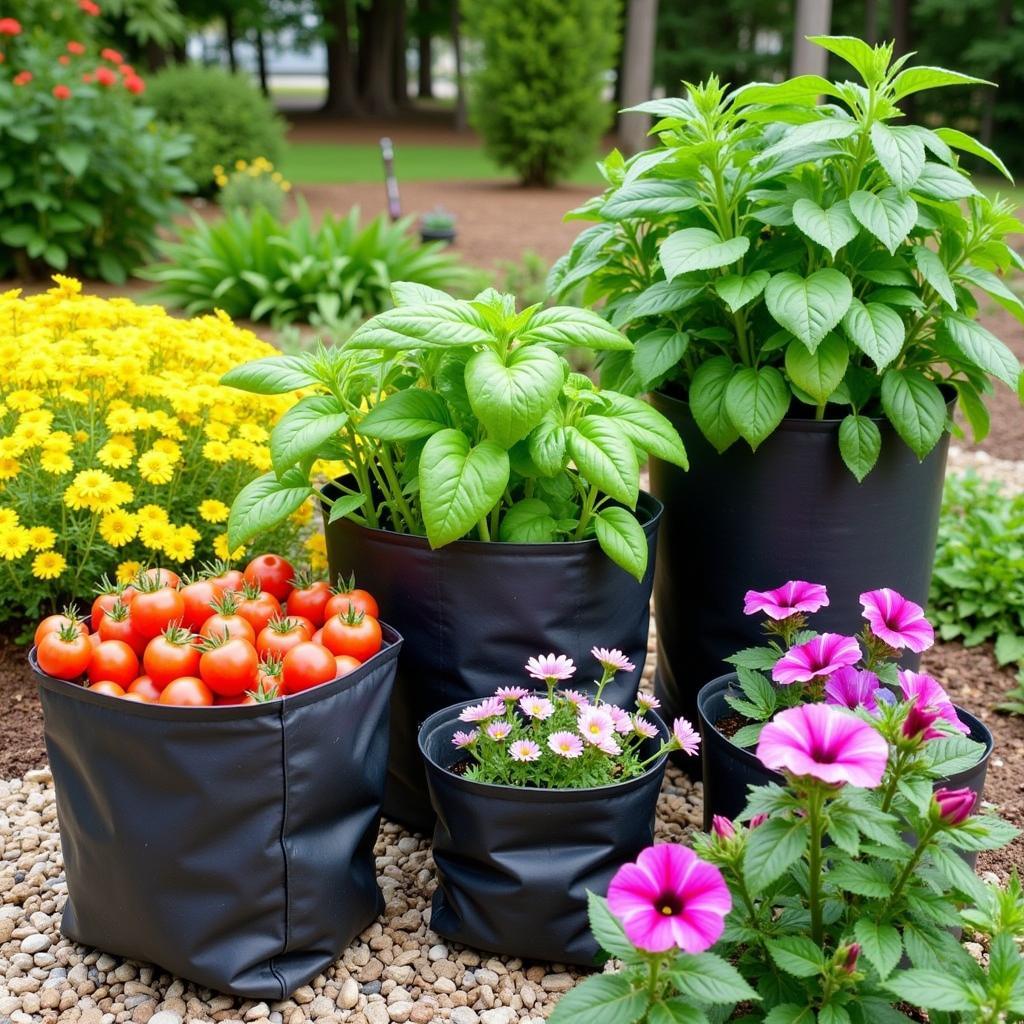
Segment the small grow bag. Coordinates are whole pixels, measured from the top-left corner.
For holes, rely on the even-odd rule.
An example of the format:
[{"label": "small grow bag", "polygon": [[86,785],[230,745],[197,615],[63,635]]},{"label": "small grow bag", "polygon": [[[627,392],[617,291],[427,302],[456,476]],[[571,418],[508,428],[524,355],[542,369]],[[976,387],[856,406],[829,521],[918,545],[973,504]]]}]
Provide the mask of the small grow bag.
[{"label": "small grow bag", "polygon": [[[600,950],[590,932],[587,913],[587,890],[603,896],[615,871],[653,842],[655,810],[668,756],[658,759],[644,775],[619,784],[591,789],[549,790],[476,783],[450,771],[465,755],[450,743],[464,703],[436,712],[423,725],[419,735],[420,750],[425,761],[430,795],[437,818],[433,839],[433,853],[439,884],[432,902],[431,928],[446,938],[484,950],[532,959],[595,966]],[[647,741],[644,748],[651,755],[669,734],[660,719],[647,715],[659,725],[660,738]]]},{"label": "small grow bag", "polygon": [[262,704],[203,708],[169,707],[126,702],[42,674],[32,652],[29,660],[38,677],[68,888],[61,932],[72,940],[136,960],[147,961],[211,989],[253,999],[281,1000],[327,967],[382,908],[373,858],[388,758],[388,704],[402,637],[384,626],[385,648],[350,675],[299,694]]}]

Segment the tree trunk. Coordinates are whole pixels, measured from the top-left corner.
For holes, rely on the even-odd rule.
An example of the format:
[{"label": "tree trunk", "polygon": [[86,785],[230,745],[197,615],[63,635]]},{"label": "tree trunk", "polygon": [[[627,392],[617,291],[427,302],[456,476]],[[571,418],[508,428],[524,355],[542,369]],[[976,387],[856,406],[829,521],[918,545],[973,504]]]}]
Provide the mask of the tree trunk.
[{"label": "tree trunk", "polygon": [[228,60],[229,67],[232,72],[237,72],[237,63],[235,51],[235,42],[236,36],[234,18],[234,12],[230,6],[225,8],[223,17],[224,21],[225,39],[225,44]]},{"label": "tree trunk", "polygon": [[265,42],[262,29],[257,28],[255,35],[255,40],[257,57],[259,81],[261,90],[264,96],[269,96],[268,79],[268,73],[266,57]]},{"label": "tree trunk", "polygon": [[408,99],[407,33],[407,11],[405,0],[399,0],[396,9],[393,41],[392,96],[395,103],[399,108],[406,106]]},{"label": "tree trunk", "polygon": [[[629,0],[626,18],[622,65],[622,84],[620,100],[622,107],[630,107],[651,99],[658,0]],[[643,149],[651,122],[648,115],[630,113],[619,115],[618,133],[621,146],[628,156]]]},{"label": "tree trunk", "polygon": [[355,85],[355,69],[353,61],[349,24],[349,0],[334,0],[324,12],[325,22],[330,31],[326,43],[328,88],[324,108],[325,112],[345,117],[359,114]]},{"label": "tree trunk", "polygon": [[395,112],[394,89],[395,36],[397,27],[397,10],[398,0],[373,0],[372,7],[360,11],[359,79],[361,88],[360,99],[366,113],[377,116],[389,116]]},{"label": "tree trunk", "polygon": [[[986,146],[991,146],[995,131],[995,121],[996,89],[989,88],[983,91],[983,109],[979,132],[980,139]],[[998,12],[996,38],[1006,38],[1011,22],[1013,0],[1001,0]],[[1002,85],[1003,69],[1001,69],[993,77],[997,85]]]},{"label": "tree trunk", "polygon": [[418,0],[419,31],[418,36],[418,63],[417,94],[420,99],[426,99],[433,98],[432,50],[432,37],[429,29],[431,9],[431,0]]},{"label": "tree trunk", "polygon": [[830,30],[832,0],[796,0],[795,25],[792,64],[792,75],[814,74],[823,76],[827,73],[828,55],[827,51],[807,41],[805,37],[828,34]]},{"label": "tree trunk", "polygon": [[463,132],[468,129],[468,119],[464,80],[460,28],[461,18],[459,8],[459,0],[452,0],[451,11],[451,28],[455,65],[456,102],[455,106],[454,125],[456,131]]},{"label": "tree trunk", "polygon": [[892,0],[891,17],[891,34],[895,44],[894,49],[894,55],[898,57],[908,53],[912,47],[911,36],[910,11],[910,0]]}]

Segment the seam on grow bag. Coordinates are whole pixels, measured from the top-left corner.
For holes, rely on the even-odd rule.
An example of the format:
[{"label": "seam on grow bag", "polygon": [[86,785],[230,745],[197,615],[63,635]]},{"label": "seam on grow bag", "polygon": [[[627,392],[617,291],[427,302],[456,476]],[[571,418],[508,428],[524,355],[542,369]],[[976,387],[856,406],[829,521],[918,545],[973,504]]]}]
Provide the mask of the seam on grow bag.
[{"label": "seam on grow bag", "polygon": [[[285,718],[285,701],[281,701],[278,712],[281,741],[282,812],[279,833],[279,841],[282,857],[282,883],[284,907],[283,911],[284,921],[284,938],[280,957],[285,955],[289,952],[291,938],[290,931],[290,901],[288,849],[285,840],[287,828],[289,801],[287,743],[287,732]],[[277,980],[281,990],[280,998],[285,999],[288,995],[286,981],[277,968],[277,956],[270,960],[268,965]]]}]

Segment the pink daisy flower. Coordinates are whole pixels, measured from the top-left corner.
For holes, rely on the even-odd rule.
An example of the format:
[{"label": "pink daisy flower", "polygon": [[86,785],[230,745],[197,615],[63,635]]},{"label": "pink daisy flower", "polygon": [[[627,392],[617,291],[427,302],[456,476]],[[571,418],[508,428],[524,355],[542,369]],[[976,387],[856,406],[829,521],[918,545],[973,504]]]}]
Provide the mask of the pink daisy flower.
[{"label": "pink daisy flower", "polygon": [[577,720],[577,727],[585,740],[592,745],[598,746],[612,735],[614,731],[614,721],[609,713],[602,708],[585,708],[580,713]]},{"label": "pink daisy flower", "polygon": [[659,733],[657,726],[653,723],[643,718],[636,716],[633,720],[633,730],[640,736],[646,739],[652,739],[657,737]]},{"label": "pink daisy flower", "polygon": [[533,678],[547,682],[561,681],[571,678],[575,673],[575,667],[572,659],[564,655],[550,654],[529,658],[525,667],[528,674]]},{"label": "pink daisy flower", "polygon": [[903,670],[897,673],[904,699],[914,703],[903,725],[904,734],[910,737],[923,733],[923,738],[927,740],[941,737],[945,733],[933,727],[936,720],[941,719],[963,734],[969,734],[970,730],[959,718],[950,697],[939,683],[929,675],[908,670]]},{"label": "pink daisy flower", "polygon": [[518,762],[526,763],[535,761],[539,759],[541,755],[541,751],[539,747],[535,742],[528,740],[518,740],[509,747],[509,754],[512,759]]},{"label": "pink daisy flower", "polygon": [[512,731],[512,726],[506,722],[500,721],[491,723],[486,727],[486,732],[489,738],[495,741],[500,742],[504,741]]},{"label": "pink daisy flower", "polygon": [[655,696],[644,693],[639,693],[636,699],[636,706],[642,712],[660,709],[661,705],[660,701]]},{"label": "pink daisy flower", "polygon": [[476,705],[466,708],[460,713],[459,720],[463,722],[481,722],[504,714],[505,710],[504,701],[498,697],[493,696]]},{"label": "pink daisy flower", "polygon": [[554,707],[551,701],[546,698],[533,695],[524,697],[519,700],[519,706],[525,715],[538,720],[543,721],[550,717],[554,712]]},{"label": "pink daisy flower", "polygon": [[859,670],[851,665],[840,669],[830,676],[825,685],[825,697],[826,703],[855,710],[862,707],[872,713],[877,713],[879,700],[889,703],[894,702],[894,695],[881,684],[877,674],[867,670]]},{"label": "pink daisy flower", "polygon": [[673,844],[658,844],[642,851],[635,862],[624,865],[612,879],[608,891],[608,908],[620,921],[629,940],[638,948],[651,953],[663,953],[675,947],[693,955],[708,950],[718,939],[724,930],[724,920],[732,905],[729,890],[719,869],[699,859],[690,848]]},{"label": "pink daisy flower", "polygon": [[547,742],[548,747],[556,754],[567,759],[576,759],[583,753],[583,742],[579,736],[567,731],[560,731],[550,735]]},{"label": "pink daisy flower", "polygon": [[631,672],[635,670],[635,665],[618,649],[611,649],[595,646],[590,653],[606,670],[614,672],[625,671]]},{"label": "pink daisy flower", "polygon": [[780,684],[787,685],[797,682],[806,682],[818,676],[828,676],[843,667],[854,665],[860,660],[862,653],[856,638],[832,633],[824,633],[804,643],[792,647],[775,665],[772,671],[772,678]]},{"label": "pink daisy flower", "polygon": [[612,717],[615,731],[620,734],[627,734],[633,731],[633,725],[631,716],[620,707],[613,705],[604,705],[604,707]]},{"label": "pink daisy flower", "polygon": [[518,701],[524,697],[529,696],[531,691],[526,688],[518,686],[505,686],[497,689],[495,695],[504,701]]},{"label": "pink daisy flower", "polygon": [[797,580],[788,582],[777,588],[761,592],[750,590],[746,592],[744,600],[744,613],[748,615],[763,613],[775,621],[783,620],[797,613],[813,613],[830,604],[825,586]]},{"label": "pink daisy flower", "polygon": [[475,742],[479,735],[479,731],[475,729],[469,732],[461,731],[456,731],[452,738],[452,744],[459,749],[470,747]]},{"label": "pink daisy flower", "polygon": [[799,776],[809,776],[834,785],[848,784],[865,788],[875,788],[880,782],[887,766],[889,751],[887,742],[873,727],[846,710],[825,704],[806,704],[779,712],[762,730],[755,753],[766,767]]},{"label": "pink daisy flower", "polygon": [[922,607],[889,588],[883,588],[863,593],[859,596],[864,616],[872,632],[891,647],[899,649],[908,648],[917,654],[934,645],[934,629],[927,620]]},{"label": "pink daisy flower", "polygon": [[588,696],[580,691],[570,689],[559,691],[560,696],[562,697],[579,710],[590,706],[590,701]]},{"label": "pink daisy flower", "polygon": [[600,751],[610,756],[617,756],[622,752],[621,748],[616,740],[613,736],[608,736],[595,745]]},{"label": "pink daisy flower", "polygon": [[688,720],[684,718],[676,718],[672,728],[674,738],[684,752],[692,756],[697,754],[701,742],[699,734]]}]

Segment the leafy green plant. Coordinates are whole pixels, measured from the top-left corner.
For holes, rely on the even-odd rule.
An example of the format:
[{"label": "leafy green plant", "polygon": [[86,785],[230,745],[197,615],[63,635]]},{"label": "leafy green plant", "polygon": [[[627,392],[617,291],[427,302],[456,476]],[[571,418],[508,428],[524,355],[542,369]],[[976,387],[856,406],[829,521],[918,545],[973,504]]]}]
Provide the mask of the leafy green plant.
[{"label": "leafy green plant", "polygon": [[961,639],[967,647],[994,640],[996,657],[1001,665],[1024,661],[1024,493],[1004,494],[996,483],[985,483],[972,474],[947,478],[940,521],[929,606],[943,640]]},{"label": "leafy green plant", "polygon": [[426,232],[454,232],[456,221],[456,215],[439,206],[420,217],[420,230]]},{"label": "leafy green plant", "polygon": [[641,400],[596,387],[588,377],[570,372],[560,353],[571,345],[611,351],[631,348],[628,340],[595,313],[570,307],[515,309],[514,297],[487,290],[471,301],[456,301],[441,291],[403,282],[394,287],[396,306],[361,325],[342,349],[258,360],[228,372],[222,382],[258,394],[281,394],[312,387],[316,393],[300,399],[273,430],[269,447],[274,470],[244,489],[234,502],[228,526],[232,544],[240,543],[281,520],[311,496],[310,467],[315,458],[338,458],[350,468],[351,477],[337,482],[341,494],[323,499],[331,506],[330,521],[345,517],[367,526],[426,536],[435,549],[466,536],[481,540],[536,543],[595,538],[606,553],[631,574],[642,579],[647,565],[647,540],[634,512],[639,495],[639,455],[652,452],[685,468],[686,458],[679,436],[665,418]]},{"label": "leafy green plant", "polygon": [[604,75],[614,62],[617,37],[618,5],[615,0],[521,0],[517,3],[496,3],[491,0],[470,0],[462,4],[468,33],[480,41],[482,58],[471,79],[471,118],[483,137],[487,153],[500,165],[512,168],[526,185],[550,186],[591,155],[610,120],[610,111],[603,97]]},{"label": "leafy green plant", "polygon": [[315,227],[306,205],[300,201],[298,217],[285,223],[263,208],[230,210],[223,219],[209,222],[195,216],[178,241],[161,242],[160,249],[165,261],[148,268],[141,276],[158,283],[154,297],[192,313],[220,308],[234,317],[271,321],[276,327],[300,320],[327,326],[376,313],[390,304],[390,287],[395,280],[408,280],[431,286],[453,287],[466,277],[456,257],[442,251],[438,243],[424,245],[408,235],[409,219],[391,224],[382,214],[360,230],[358,207],[340,219],[328,215]]},{"label": "leafy green plant", "polygon": [[283,154],[285,126],[270,100],[263,96],[250,78],[243,74],[234,74],[224,69],[193,64],[184,64],[167,68],[154,75],[149,82],[149,100],[156,110],[159,121],[190,136],[191,140],[185,165],[186,171],[202,191],[209,192],[214,185],[214,166],[219,165],[231,170],[239,160],[250,161],[260,156],[277,163]]},{"label": "leafy green plant", "polygon": [[603,164],[608,188],[571,215],[595,221],[551,271],[550,286],[560,294],[585,282],[588,302],[604,301],[606,315],[636,342],[634,350],[607,358],[603,371],[607,385],[631,393],[659,387],[688,400],[697,425],[719,452],[742,438],[755,450],[787,415],[843,415],[838,437],[841,456],[859,480],[873,468],[881,447],[878,416],[887,418],[920,459],[928,453],[951,425],[946,402],[955,394],[978,439],[989,429],[984,397],[996,379],[1018,390],[1021,367],[1012,352],[977,320],[978,305],[971,289],[981,289],[1023,321],[1024,305],[999,275],[1022,260],[1004,239],[1022,228],[1009,203],[984,198],[958,163],[957,151],[979,156],[1006,173],[995,153],[960,130],[901,124],[900,101],[930,87],[983,84],[969,75],[892,60],[892,45],[870,46],[852,37],[817,37],[813,41],[852,64],[862,81],[834,83],[814,75],[776,84],[751,84],[730,92],[713,76],[681,98],[657,99],[636,108],[656,115],[659,145],[626,161],[615,152]]},{"label": "leafy green plant", "polygon": [[219,165],[214,167],[215,180],[219,188],[216,199],[219,205],[227,211],[238,209],[249,212],[258,207],[263,207],[276,218],[280,217],[288,193],[292,186],[274,166],[270,161],[261,156],[250,162],[238,161],[234,170],[229,172]]}]

